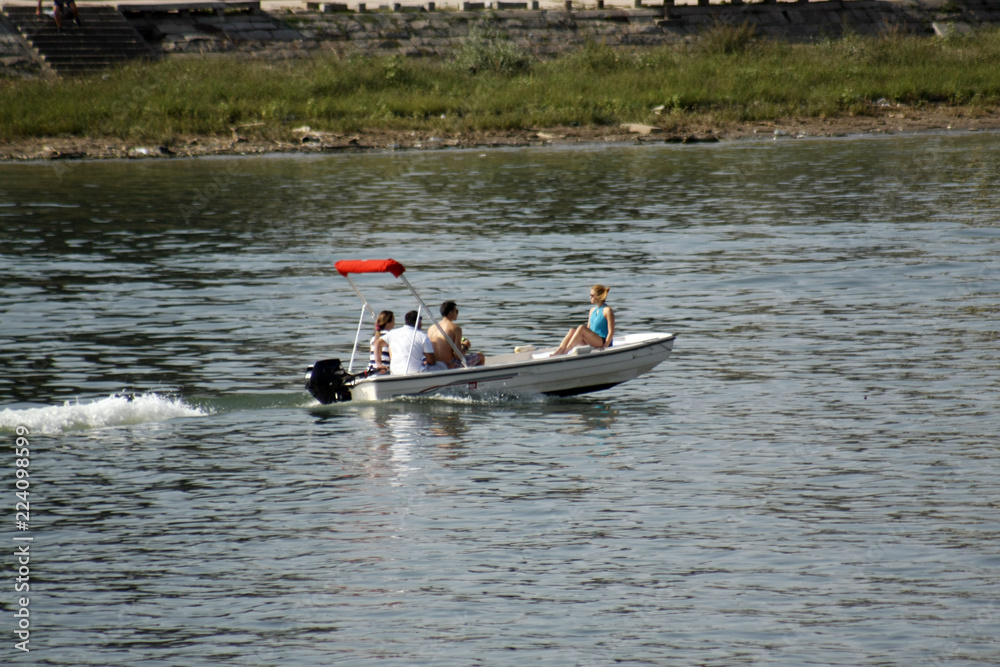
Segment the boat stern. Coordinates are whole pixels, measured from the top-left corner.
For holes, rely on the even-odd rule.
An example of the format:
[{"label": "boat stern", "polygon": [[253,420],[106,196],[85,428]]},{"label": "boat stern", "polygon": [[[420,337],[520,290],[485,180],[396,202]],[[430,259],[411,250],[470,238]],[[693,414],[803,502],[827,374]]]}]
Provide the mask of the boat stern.
[{"label": "boat stern", "polygon": [[305,387],[316,400],[325,405],[337,402],[343,402],[352,400],[350,388],[355,377],[347,372],[343,367],[339,359],[329,359],[319,361],[308,367],[305,376]]}]

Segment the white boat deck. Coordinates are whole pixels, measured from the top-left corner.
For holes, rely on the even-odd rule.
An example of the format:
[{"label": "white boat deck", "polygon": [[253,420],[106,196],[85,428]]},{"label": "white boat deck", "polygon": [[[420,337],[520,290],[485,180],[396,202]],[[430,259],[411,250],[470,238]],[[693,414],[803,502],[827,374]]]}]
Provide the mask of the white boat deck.
[{"label": "white boat deck", "polygon": [[[495,366],[525,361],[549,358],[556,348],[555,347],[537,348],[529,345],[524,347],[519,346],[514,353],[498,355],[487,355],[484,366]],[[637,333],[617,336],[613,339],[612,349],[617,350],[623,347],[645,342],[662,336],[662,334],[654,333]],[[596,350],[588,345],[573,349],[566,356],[578,356],[582,354],[600,353],[605,350]]]}]

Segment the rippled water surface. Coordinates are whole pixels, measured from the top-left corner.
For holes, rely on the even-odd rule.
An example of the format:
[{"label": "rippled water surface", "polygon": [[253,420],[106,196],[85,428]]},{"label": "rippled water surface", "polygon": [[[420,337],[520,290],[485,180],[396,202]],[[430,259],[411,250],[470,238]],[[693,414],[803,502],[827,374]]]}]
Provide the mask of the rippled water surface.
[{"label": "rippled water surface", "polygon": [[[1000,135],[966,134],[687,146],[603,147],[225,159],[0,165],[0,435],[8,440],[0,481],[8,496],[0,568],[15,571],[14,538],[31,536],[30,654],[16,650],[13,574],[4,587],[0,662],[55,665],[980,665],[1000,663],[1000,334]],[[338,258],[395,257],[430,304],[455,298],[467,336],[488,355],[525,343],[552,343],[586,316],[589,285],[609,283],[620,331],[674,331],[678,336],[672,358],[639,380],[583,398],[443,398],[318,407],[300,387],[304,366],[320,357],[348,357],[359,312],[356,296],[331,267]],[[30,529],[15,531],[15,428],[30,430]],[[406,293],[385,279],[361,279],[376,309],[410,310]]]}]

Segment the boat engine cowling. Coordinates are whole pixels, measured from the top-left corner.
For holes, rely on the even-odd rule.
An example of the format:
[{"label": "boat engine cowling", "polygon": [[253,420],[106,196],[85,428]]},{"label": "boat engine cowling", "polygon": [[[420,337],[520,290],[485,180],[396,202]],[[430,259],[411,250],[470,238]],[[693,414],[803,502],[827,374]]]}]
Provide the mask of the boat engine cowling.
[{"label": "boat engine cowling", "polygon": [[308,367],[306,375],[306,390],[323,405],[351,400],[350,383],[356,377],[343,369],[339,359],[328,359],[319,361]]}]

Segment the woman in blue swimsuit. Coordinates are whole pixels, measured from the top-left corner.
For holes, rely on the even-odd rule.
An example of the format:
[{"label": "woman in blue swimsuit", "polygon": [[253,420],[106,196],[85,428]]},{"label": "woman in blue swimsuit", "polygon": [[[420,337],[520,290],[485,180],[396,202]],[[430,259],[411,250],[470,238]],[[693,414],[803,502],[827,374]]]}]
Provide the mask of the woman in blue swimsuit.
[{"label": "woman in blue swimsuit", "polygon": [[590,295],[591,303],[597,304],[591,309],[588,326],[581,326],[573,328],[567,333],[559,347],[553,352],[552,356],[561,355],[578,346],[587,345],[599,349],[612,346],[615,320],[613,311],[605,302],[609,292],[609,288],[602,285],[595,285],[591,288]]}]

